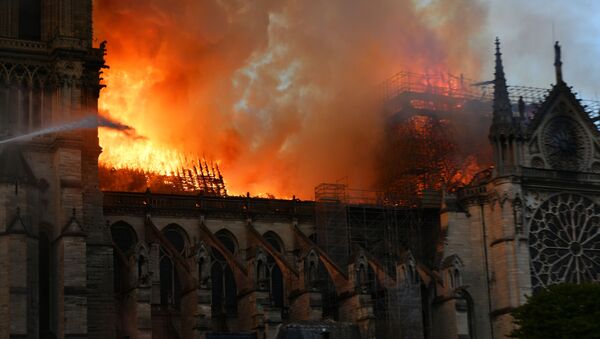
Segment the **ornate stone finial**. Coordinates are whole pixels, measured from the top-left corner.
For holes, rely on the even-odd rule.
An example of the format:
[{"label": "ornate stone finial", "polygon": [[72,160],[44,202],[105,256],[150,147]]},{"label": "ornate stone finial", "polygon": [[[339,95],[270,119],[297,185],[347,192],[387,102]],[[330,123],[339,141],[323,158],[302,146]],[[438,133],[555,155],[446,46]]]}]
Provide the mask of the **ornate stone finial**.
[{"label": "ornate stone finial", "polygon": [[554,67],[555,65],[556,78],[557,84],[563,83],[562,75],[562,71],[561,50],[561,46],[560,46],[558,41],[556,41],[554,46],[555,54],[555,58]]},{"label": "ornate stone finial", "polygon": [[512,110],[508,93],[504,71],[501,57],[500,46],[500,42],[497,36],[495,42],[496,47],[495,60],[494,96],[493,103],[493,108],[494,122],[498,123],[502,122],[507,123],[512,123]]}]

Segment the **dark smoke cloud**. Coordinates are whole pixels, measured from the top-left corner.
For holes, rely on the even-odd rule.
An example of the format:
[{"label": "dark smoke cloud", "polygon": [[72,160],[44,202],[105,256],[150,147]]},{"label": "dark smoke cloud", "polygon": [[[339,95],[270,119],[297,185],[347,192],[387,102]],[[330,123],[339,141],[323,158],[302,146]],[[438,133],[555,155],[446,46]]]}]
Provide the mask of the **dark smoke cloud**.
[{"label": "dark smoke cloud", "polygon": [[[251,192],[311,198],[313,187],[320,182],[346,178],[355,187],[369,187],[374,179],[374,156],[380,144],[383,123],[377,107],[375,85],[398,71],[463,73],[476,79],[480,75],[481,55],[474,51],[488,51],[477,46],[486,16],[486,7],[474,0],[443,0],[420,2],[405,0],[356,1],[236,0],[95,0],[95,35],[98,40],[108,40],[108,62],[112,68],[106,74],[107,88],[101,96],[101,109],[135,128],[153,143],[220,161],[230,191],[236,193]],[[110,159],[111,145],[120,142],[103,135],[104,159]]]},{"label": "dark smoke cloud", "polygon": [[135,140],[143,140],[147,139],[146,137],[141,135],[137,134],[136,129],[132,127],[122,123],[113,118],[106,116],[98,115],[95,120],[89,119],[92,126],[85,126],[88,127],[99,127],[108,129],[120,132],[129,138]]}]

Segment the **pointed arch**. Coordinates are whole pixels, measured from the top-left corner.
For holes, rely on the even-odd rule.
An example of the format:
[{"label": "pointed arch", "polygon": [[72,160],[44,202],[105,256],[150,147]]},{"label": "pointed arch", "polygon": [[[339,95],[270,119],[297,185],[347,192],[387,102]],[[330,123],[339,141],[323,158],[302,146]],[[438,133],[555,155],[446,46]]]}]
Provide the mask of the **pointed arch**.
[{"label": "pointed arch", "polygon": [[304,276],[305,282],[304,286],[308,290],[321,292],[322,296],[322,302],[323,318],[338,319],[338,293],[341,293],[339,287],[333,279],[330,271],[327,267],[317,248],[313,248],[308,251],[304,258]]},{"label": "pointed arch", "polygon": [[467,328],[468,334],[467,332],[469,338],[476,338],[475,323],[476,323],[475,312],[474,301],[471,295],[465,288],[459,287],[455,294],[458,300],[462,300],[466,307],[466,311],[467,315]]},{"label": "pointed arch", "polygon": [[[160,299],[162,307],[172,307],[178,310],[180,306],[182,294],[181,274],[178,270],[175,260],[174,255],[178,254],[184,257],[189,245],[189,237],[183,228],[176,224],[168,224],[161,232],[172,247],[171,250],[165,248],[165,244],[161,244],[160,248],[159,259],[160,291]],[[170,253],[173,249],[177,254]]]},{"label": "pointed arch", "polygon": [[[212,305],[211,303],[213,321],[218,323],[215,325],[222,330],[226,330],[225,326],[227,317],[232,317],[237,315],[237,283],[233,271],[225,257],[217,248],[213,247],[212,253],[213,257],[213,261],[211,267]],[[221,229],[214,234],[217,240],[235,257],[239,249],[239,244],[234,234],[226,229]]]},{"label": "pointed arch", "polygon": [[172,246],[177,250],[179,254],[184,254],[187,247],[190,243],[190,238],[186,231],[182,227],[175,223],[171,223],[162,229],[162,233]]},{"label": "pointed arch", "polygon": [[110,227],[111,236],[113,244],[126,256],[131,255],[135,246],[138,242],[138,237],[136,232],[134,228],[128,223],[124,221],[120,220],[112,224]]},{"label": "pointed arch", "polygon": [[[280,308],[284,306],[285,302],[284,298],[285,290],[282,271],[274,257],[270,255],[267,256],[268,278],[268,288],[272,306]],[[282,239],[274,231],[268,231],[263,234],[264,239],[279,253],[284,255],[285,249]]]},{"label": "pointed arch", "polygon": [[446,277],[447,284],[449,289],[456,289],[463,285],[462,284],[461,271],[464,265],[463,265],[462,261],[458,255],[454,254],[445,259],[442,266],[446,272]]},{"label": "pointed arch", "polygon": [[114,287],[114,291],[118,298],[124,297],[121,294],[125,291],[129,290],[130,285],[129,276],[130,269],[129,264],[129,258],[134,254],[136,244],[138,240],[137,234],[131,225],[124,221],[121,220],[113,223],[110,227],[111,237],[114,251],[113,262],[114,266],[113,271]]},{"label": "pointed arch", "polygon": [[399,274],[398,278],[402,281],[407,284],[417,284],[420,282],[420,278],[419,273],[417,269],[417,264],[415,259],[410,250],[408,250],[402,254],[400,260],[401,264],[399,266],[400,269],[398,273]]},{"label": "pointed arch", "polygon": [[263,238],[278,252],[281,253],[285,253],[285,248],[284,244],[282,240],[277,233],[276,233],[272,231],[268,231],[263,234]]},{"label": "pointed arch", "polygon": [[[139,250],[139,246],[137,234],[134,229],[129,223],[120,220],[111,224],[110,229],[113,246],[113,268],[114,290],[117,310],[120,314],[129,315],[130,309],[127,302],[131,289],[135,283],[131,278],[133,273],[137,273],[137,268],[131,265],[131,259],[135,259]],[[126,335],[128,325],[128,316],[118,319],[116,326],[118,335]]]},{"label": "pointed arch", "polygon": [[[230,231],[226,229],[221,229],[215,233],[215,237],[222,243],[224,247],[228,249],[234,256],[237,254],[239,247],[239,243],[235,235]],[[222,256],[220,253],[218,255]]]}]

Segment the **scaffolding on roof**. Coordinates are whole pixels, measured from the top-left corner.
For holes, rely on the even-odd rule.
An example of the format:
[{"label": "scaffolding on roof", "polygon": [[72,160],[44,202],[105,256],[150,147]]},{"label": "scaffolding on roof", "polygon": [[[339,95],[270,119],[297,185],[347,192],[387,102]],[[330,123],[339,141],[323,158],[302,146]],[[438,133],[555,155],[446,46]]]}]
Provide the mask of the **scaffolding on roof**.
[{"label": "scaffolding on roof", "polygon": [[[389,102],[403,94],[410,93],[426,93],[431,95],[448,97],[454,99],[481,101],[487,102],[493,100],[493,81],[476,82],[462,75],[458,76],[447,73],[418,73],[401,71],[388,78],[379,85],[379,90],[381,98],[384,102]],[[545,88],[522,86],[508,86],[509,97],[512,103],[516,105],[521,96],[527,105],[536,105],[542,103],[550,90]],[[581,99],[580,102],[590,116],[596,120],[600,120],[600,101],[585,99]]]}]

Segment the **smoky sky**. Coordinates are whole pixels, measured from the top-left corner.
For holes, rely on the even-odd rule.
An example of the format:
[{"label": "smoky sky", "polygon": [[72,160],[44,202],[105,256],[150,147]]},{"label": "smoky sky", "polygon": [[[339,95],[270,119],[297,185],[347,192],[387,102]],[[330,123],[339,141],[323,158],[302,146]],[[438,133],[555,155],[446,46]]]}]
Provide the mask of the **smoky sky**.
[{"label": "smoky sky", "polygon": [[[374,159],[382,138],[383,119],[378,108],[377,84],[401,70],[423,73],[447,72],[483,81],[492,77],[493,38],[497,35],[502,39],[508,81],[515,84],[541,86],[552,81],[552,40],[548,20],[560,14],[555,25],[556,34],[564,44],[565,79],[588,91],[594,80],[586,74],[584,58],[589,65],[594,58],[585,56],[586,39],[581,33],[592,20],[580,20],[571,25],[585,10],[572,10],[573,4],[550,5],[540,0],[536,6],[517,1],[439,0],[353,0],[306,1],[294,0],[126,0],[95,0],[95,39],[108,41],[107,61],[111,68],[104,75],[106,86],[99,101],[102,112],[132,127],[154,144],[220,162],[230,192],[272,193],[281,196],[310,198],[316,184],[343,179],[354,187],[369,188],[374,179]],[[115,139],[106,133],[100,137],[104,151],[100,161],[115,162],[123,157],[122,147],[135,140]]]},{"label": "smoky sky", "polygon": [[[488,0],[483,3],[488,9],[484,35],[488,41],[494,36],[499,36],[502,42],[502,49],[507,80],[511,84],[549,88],[551,83],[556,83],[553,69],[554,57],[553,43],[558,40],[562,46],[563,78],[584,99],[599,100],[600,65],[597,61],[600,55],[600,22],[598,18],[600,3],[592,0],[577,0],[573,1],[559,0],[548,1],[538,0],[520,1],[516,0],[496,1]],[[492,78],[493,59],[487,58],[484,62],[487,78]]]}]

